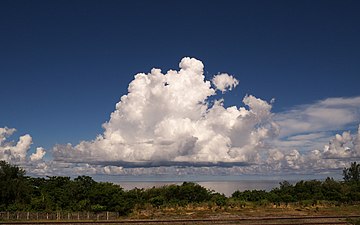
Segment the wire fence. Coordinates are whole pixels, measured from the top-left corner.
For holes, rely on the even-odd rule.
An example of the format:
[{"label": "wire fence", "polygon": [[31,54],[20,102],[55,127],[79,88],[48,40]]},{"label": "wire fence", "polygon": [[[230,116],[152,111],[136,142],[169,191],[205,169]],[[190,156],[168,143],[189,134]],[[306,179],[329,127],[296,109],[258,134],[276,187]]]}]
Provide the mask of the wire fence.
[{"label": "wire fence", "polygon": [[59,211],[57,212],[0,212],[0,221],[9,220],[14,220],[25,221],[27,220],[31,221],[40,220],[115,220],[119,218],[119,216],[117,212],[100,212],[96,213],[92,212],[65,212]]}]

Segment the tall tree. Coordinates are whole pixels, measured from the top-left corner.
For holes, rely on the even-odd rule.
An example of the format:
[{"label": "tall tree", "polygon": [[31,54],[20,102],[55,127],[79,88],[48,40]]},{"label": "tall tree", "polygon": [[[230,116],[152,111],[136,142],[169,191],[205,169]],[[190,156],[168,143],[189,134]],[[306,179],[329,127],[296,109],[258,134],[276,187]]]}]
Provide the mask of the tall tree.
[{"label": "tall tree", "polygon": [[30,202],[30,196],[28,192],[30,188],[25,176],[25,170],[22,169],[15,165],[11,165],[5,161],[0,161],[0,210],[3,209],[7,210],[11,209],[16,210],[20,208],[26,204]]},{"label": "tall tree", "polygon": [[359,182],[360,180],[360,164],[358,164],[355,162],[353,162],[349,168],[344,168],[343,173],[344,178],[343,176],[344,181],[349,182]]}]

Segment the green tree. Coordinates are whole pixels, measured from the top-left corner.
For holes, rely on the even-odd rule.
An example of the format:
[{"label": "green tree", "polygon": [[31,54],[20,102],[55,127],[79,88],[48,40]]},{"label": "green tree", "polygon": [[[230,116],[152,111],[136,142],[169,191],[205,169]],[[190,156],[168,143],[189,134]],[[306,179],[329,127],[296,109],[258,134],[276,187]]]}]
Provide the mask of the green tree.
[{"label": "green tree", "polygon": [[124,192],[120,186],[112,183],[106,182],[102,182],[100,183],[96,183],[89,194],[91,205],[99,205],[104,206],[102,210],[114,211],[116,207],[120,204],[121,204],[121,201],[125,201],[123,199]]},{"label": "green tree", "polygon": [[215,203],[218,207],[222,208],[222,207],[226,206],[227,203],[227,199],[225,195],[224,194],[216,193],[214,194],[213,195],[211,201]]},{"label": "green tree", "polygon": [[25,207],[30,203],[31,199],[29,189],[30,191],[30,186],[25,176],[25,170],[22,169],[15,165],[11,165],[5,161],[0,161],[0,210],[5,210],[9,209],[18,210],[25,210]]},{"label": "green tree", "polygon": [[160,208],[163,204],[164,206],[165,201],[164,197],[162,195],[157,195],[159,196],[152,197],[150,200],[149,198],[149,202],[151,203],[151,205],[157,208]]},{"label": "green tree", "polygon": [[242,192],[238,190],[232,194],[232,197],[241,201],[246,201],[255,202],[263,200],[268,199],[268,193],[264,190],[246,190]]},{"label": "green tree", "polygon": [[72,209],[76,211],[86,211],[91,210],[90,198],[89,195],[94,188],[96,184],[96,183],[91,177],[87,176],[78,176],[78,177],[74,179],[72,187],[73,189],[74,204],[72,204]]},{"label": "green tree", "polygon": [[43,192],[43,189],[45,186],[46,179],[44,178],[37,178],[29,177],[28,180],[30,184],[31,188],[31,209],[40,212],[46,210],[46,194],[44,190]]},{"label": "green tree", "polygon": [[183,183],[179,188],[179,190],[177,198],[181,201],[188,203],[198,203],[210,200],[211,196],[211,192],[198,184],[191,182],[183,182]]},{"label": "green tree", "polygon": [[314,180],[310,180],[308,181],[301,181],[296,183],[294,187],[294,191],[296,199],[296,201],[311,200],[313,200],[315,203],[317,200],[321,200],[323,199],[322,186],[322,182],[320,181]]},{"label": "green tree", "polygon": [[357,164],[356,162],[352,162],[350,168],[344,168],[343,171],[343,178],[345,182],[359,182],[360,180],[360,164]]},{"label": "green tree", "polygon": [[44,196],[45,200],[46,208],[47,211],[66,210],[71,210],[71,207],[70,207],[74,200],[72,184],[70,177],[54,176],[50,177],[48,177],[42,188],[42,192]]},{"label": "green tree", "polygon": [[341,201],[342,197],[341,184],[340,182],[336,181],[332,178],[330,178],[328,177],[322,184],[322,190],[324,197],[325,200],[334,201]]}]

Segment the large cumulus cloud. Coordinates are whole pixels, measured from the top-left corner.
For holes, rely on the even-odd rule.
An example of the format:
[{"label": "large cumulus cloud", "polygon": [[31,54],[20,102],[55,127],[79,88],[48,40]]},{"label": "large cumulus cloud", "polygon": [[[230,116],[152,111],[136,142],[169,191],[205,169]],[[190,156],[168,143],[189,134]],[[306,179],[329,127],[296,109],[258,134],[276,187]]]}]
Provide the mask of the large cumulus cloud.
[{"label": "large cumulus cloud", "polygon": [[149,74],[138,73],[128,87],[128,94],[124,95],[116,105],[115,111],[111,113],[110,120],[103,125],[105,132],[92,141],[83,141],[75,146],[69,144],[55,146],[53,150],[54,159],[58,161],[73,162],[90,162],[94,163],[109,162],[126,165],[135,164],[145,165],[154,163],[159,166],[164,165],[177,165],[185,162],[191,164],[212,165],[224,162],[236,162],[257,163],[262,157],[262,150],[269,140],[276,136],[278,132],[278,126],[273,120],[271,110],[272,105],[251,95],[243,97],[243,107],[224,107],[223,100],[219,98],[210,102],[209,97],[216,95],[216,88],[223,92],[236,86],[238,82],[234,77],[226,74],[220,74],[213,77],[213,87],[211,82],[205,79],[202,62],[193,58],[183,58],[179,64],[180,71],[171,70],[163,74],[160,69],[152,69]]}]

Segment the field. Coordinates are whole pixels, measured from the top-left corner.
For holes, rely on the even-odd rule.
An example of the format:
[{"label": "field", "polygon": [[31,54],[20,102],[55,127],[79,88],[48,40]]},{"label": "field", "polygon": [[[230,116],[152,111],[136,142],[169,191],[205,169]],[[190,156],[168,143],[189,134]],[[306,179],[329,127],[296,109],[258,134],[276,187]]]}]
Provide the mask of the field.
[{"label": "field", "polygon": [[227,207],[223,208],[200,205],[190,205],[186,207],[172,208],[154,208],[150,207],[145,209],[136,209],[129,217],[107,218],[102,214],[96,218],[88,220],[86,218],[78,220],[74,218],[68,219],[65,212],[62,218],[52,216],[49,220],[44,219],[38,220],[21,218],[9,220],[0,220],[0,224],[4,225],[7,224],[258,224],[336,224],[356,224],[356,221],[360,221],[360,205],[354,205],[335,206],[325,205],[309,206],[290,205],[286,206],[284,205],[275,207],[273,206],[257,206],[249,204],[242,208],[234,207]]}]

